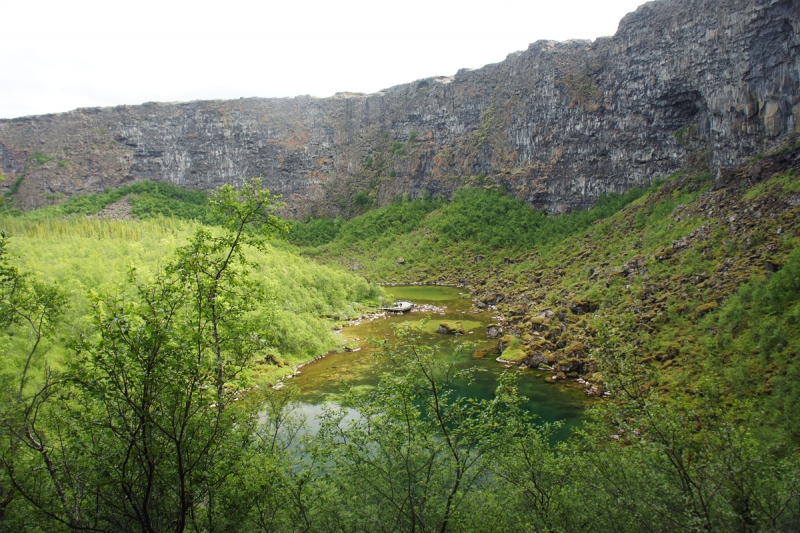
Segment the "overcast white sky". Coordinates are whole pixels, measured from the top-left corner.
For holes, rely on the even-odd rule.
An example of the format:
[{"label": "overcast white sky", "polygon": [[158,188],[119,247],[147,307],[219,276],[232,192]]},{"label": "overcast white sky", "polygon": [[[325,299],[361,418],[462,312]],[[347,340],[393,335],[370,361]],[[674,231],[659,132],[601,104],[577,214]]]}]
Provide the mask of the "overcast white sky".
[{"label": "overcast white sky", "polygon": [[371,0],[214,1],[142,0],[0,0],[0,118],[66,111],[80,107],[143,103],[149,101],[182,101],[247,97],[277,97],[307,94],[323,97],[342,91],[370,92],[434,75],[451,75],[461,68],[475,68],[497,61],[539,39],[590,39],[615,33],[619,20],[644,0]]}]

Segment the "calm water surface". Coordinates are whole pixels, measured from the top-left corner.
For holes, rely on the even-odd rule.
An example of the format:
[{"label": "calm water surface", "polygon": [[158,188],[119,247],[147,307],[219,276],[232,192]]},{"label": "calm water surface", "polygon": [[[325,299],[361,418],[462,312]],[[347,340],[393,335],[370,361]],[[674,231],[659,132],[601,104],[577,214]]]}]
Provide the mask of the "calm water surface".
[{"label": "calm water surface", "polygon": [[[468,311],[473,306],[468,294],[461,295],[464,289],[436,286],[396,286],[385,288],[389,299],[410,300],[419,306],[429,304],[444,308],[443,314],[414,312],[382,318],[343,328],[341,333],[350,346],[358,345],[361,349],[355,352],[334,353],[301,369],[301,373],[292,380],[300,392],[301,405],[300,410],[306,414],[313,427],[313,417],[320,413],[323,405],[336,402],[340,399],[343,384],[365,388],[375,386],[384,370],[379,358],[372,356],[375,340],[395,341],[392,325],[408,322],[420,324],[428,317],[429,323],[423,328],[422,341],[432,345],[439,345],[444,353],[452,354],[453,336],[436,333],[439,323],[445,321],[461,321],[465,332],[461,340],[477,344],[478,349],[496,346],[497,341],[487,338],[486,327],[494,322],[489,311],[473,314]],[[545,382],[546,373],[535,370],[522,371],[519,383],[520,392],[528,398],[527,407],[543,421],[564,420],[564,426],[556,437],[564,437],[584,418],[583,409],[589,401],[581,389]],[[473,359],[469,351],[458,358],[457,368],[477,367],[472,384],[463,380],[455,385],[462,395],[479,398],[491,398],[494,394],[497,378],[506,369],[490,355],[483,359]]]}]

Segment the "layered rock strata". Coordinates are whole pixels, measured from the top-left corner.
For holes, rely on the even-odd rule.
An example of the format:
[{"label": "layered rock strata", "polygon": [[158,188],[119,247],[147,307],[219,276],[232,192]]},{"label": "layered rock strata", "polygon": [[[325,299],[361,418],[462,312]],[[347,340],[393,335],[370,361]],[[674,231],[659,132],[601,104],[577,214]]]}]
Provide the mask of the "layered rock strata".
[{"label": "layered rock strata", "polygon": [[496,64],[402,85],[369,95],[342,93],[329,98],[247,99],[81,109],[72,112],[0,121],[0,166],[5,177],[0,186],[22,209],[40,206],[77,193],[93,192],[144,179],[164,181],[191,188],[210,189],[261,174],[268,187],[284,196],[289,214],[300,217],[310,213],[346,216],[403,195],[450,194],[464,184],[495,183],[534,206],[556,213],[589,206],[604,192],[621,192],[688,165],[716,170],[737,166],[749,157],[778,145],[800,130],[800,3],[792,0],[660,0],[643,5],[623,19],[615,36],[593,41],[538,42]]}]

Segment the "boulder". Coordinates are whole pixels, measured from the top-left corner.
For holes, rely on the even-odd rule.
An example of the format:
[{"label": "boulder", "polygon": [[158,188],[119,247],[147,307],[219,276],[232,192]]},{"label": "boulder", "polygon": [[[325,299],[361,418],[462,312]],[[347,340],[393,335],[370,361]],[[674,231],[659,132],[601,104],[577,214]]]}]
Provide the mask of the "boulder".
[{"label": "boulder", "polygon": [[500,339],[503,335],[503,327],[498,324],[492,324],[487,327],[487,337],[491,339]]},{"label": "boulder", "polygon": [[586,300],[580,299],[576,299],[569,303],[569,309],[573,314],[578,315],[589,313],[597,309],[597,306]]},{"label": "boulder", "polygon": [[568,357],[575,357],[582,354],[584,350],[582,343],[576,341],[569,344],[565,349],[565,355]]},{"label": "boulder", "polygon": [[538,352],[528,358],[525,362],[529,367],[535,368],[539,368],[541,364],[546,364],[547,359],[544,354]]},{"label": "boulder", "polygon": [[736,179],[736,173],[734,169],[728,168],[720,167],[717,172],[714,183],[714,189],[717,190],[725,187]]},{"label": "boulder", "polygon": [[398,265],[403,265],[407,262],[406,261],[404,258],[400,257],[396,259],[395,263]]},{"label": "boulder", "polygon": [[501,337],[498,343],[498,348],[501,353],[506,350],[516,337],[512,335],[508,334]]},{"label": "boulder", "polygon": [[561,359],[556,365],[556,368],[560,371],[565,373],[576,372],[581,372],[583,365],[583,361],[579,359],[573,358]]},{"label": "boulder", "polygon": [[776,263],[771,261],[766,261],[765,266],[765,271],[769,274],[771,274],[779,271],[782,265]]},{"label": "boulder", "polygon": [[535,317],[530,320],[531,327],[534,331],[538,331],[540,332],[547,331],[550,327],[552,323],[549,318],[539,317]]},{"label": "boulder", "polygon": [[483,299],[483,303],[487,305],[496,305],[504,300],[504,296],[498,293],[488,292]]},{"label": "boulder", "polygon": [[590,395],[602,396],[605,392],[605,390],[603,386],[599,384],[593,384],[590,389],[589,392]]},{"label": "boulder", "polygon": [[441,322],[437,330],[437,333],[446,334],[464,334],[464,330],[461,322]]}]

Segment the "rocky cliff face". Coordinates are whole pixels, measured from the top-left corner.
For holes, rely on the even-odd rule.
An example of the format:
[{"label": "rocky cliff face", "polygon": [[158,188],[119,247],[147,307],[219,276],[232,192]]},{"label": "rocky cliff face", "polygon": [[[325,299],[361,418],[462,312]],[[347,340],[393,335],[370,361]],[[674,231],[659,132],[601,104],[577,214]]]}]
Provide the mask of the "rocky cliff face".
[{"label": "rocky cliff face", "polygon": [[540,41],[498,63],[444,77],[421,80],[373,94],[339,94],[330,98],[248,99],[83,109],[67,113],[0,121],[0,164],[5,177],[0,190],[14,195],[24,209],[57,201],[62,197],[146,179],[166,181],[191,188],[210,189],[262,174],[267,187],[285,196],[290,212],[299,217],[311,212],[346,215],[373,203],[386,203],[401,194],[450,194],[464,183],[496,183],[535,206],[557,213],[590,206],[600,193],[623,191],[685,166],[732,167],[800,132],[800,6],[797,0],[657,0],[624,17],[614,37],[561,43]]}]

